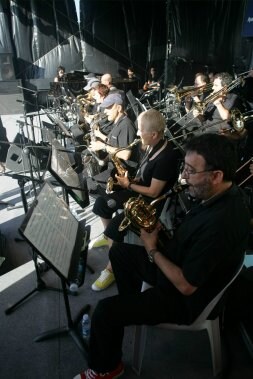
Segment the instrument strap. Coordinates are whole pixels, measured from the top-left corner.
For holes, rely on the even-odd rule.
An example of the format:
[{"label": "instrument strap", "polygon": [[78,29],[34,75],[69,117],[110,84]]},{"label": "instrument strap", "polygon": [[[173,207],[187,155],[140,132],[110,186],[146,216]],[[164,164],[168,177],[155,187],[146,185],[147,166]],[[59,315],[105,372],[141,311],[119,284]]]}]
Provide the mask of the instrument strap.
[{"label": "instrument strap", "polygon": [[144,168],[143,169],[144,164],[146,167],[147,162],[154,159],[164,150],[167,145],[168,141],[166,139],[165,141],[161,148],[158,150],[156,152],[153,156],[149,158],[150,153],[151,153],[153,148],[150,146],[148,147],[144,156],[140,164],[137,172],[135,177],[138,178],[139,178],[142,176],[142,172]]},{"label": "instrument strap", "polygon": [[153,156],[149,158],[149,160],[153,160],[154,159],[164,150],[167,145],[168,141],[166,139],[165,141],[161,148],[157,151],[156,152]]}]

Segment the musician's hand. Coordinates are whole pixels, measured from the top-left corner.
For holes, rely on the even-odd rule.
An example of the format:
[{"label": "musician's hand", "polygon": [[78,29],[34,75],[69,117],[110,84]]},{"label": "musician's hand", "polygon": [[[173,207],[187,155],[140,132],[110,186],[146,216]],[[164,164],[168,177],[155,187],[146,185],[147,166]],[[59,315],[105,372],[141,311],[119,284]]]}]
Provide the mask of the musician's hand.
[{"label": "musician's hand", "polygon": [[120,176],[116,174],[115,173],[115,178],[116,178],[119,185],[123,188],[127,189],[129,185],[130,182],[128,176],[128,171],[126,171],[124,176]]},{"label": "musician's hand", "polygon": [[143,90],[146,91],[148,90],[149,86],[148,82],[145,82],[143,86]]},{"label": "musician's hand", "polygon": [[92,117],[88,114],[86,110],[85,111],[85,116],[84,117],[86,122],[89,124],[92,122]]},{"label": "musician's hand", "polygon": [[99,129],[94,129],[94,133],[95,137],[100,138],[104,139],[102,138],[106,136],[102,133],[101,133]]},{"label": "musician's hand", "polygon": [[213,101],[213,103],[216,107],[223,104],[220,103],[224,100],[224,97],[220,97],[218,98],[217,99]]},{"label": "musician's hand", "polygon": [[193,99],[194,103],[200,103],[201,101],[199,97],[197,96],[193,96]]},{"label": "musician's hand", "polygon": [[140,239],[141,239],[143,243],[146,250],[149,251],[152,249],[156,249],[157,248],[158,234],[162,227],[160,223],[158,221],[155,228],[151,233],[146,232],[144,229],[141,229]]},{"label": "musician's hand", "polygon": [[105,143],[101,141],[91,141],[91,143],[89,147],[90,150],[93,151],[103,150],[105,147]]},{"label": "musician's hand", "polygon": [[199,116],[200,114],[199,110],[195,108],[194,107],[192,114],[193,114],[193,118],[194,116],[195,118]]},{"label": "musician's hand", "polygon": [[232,129],[222,127],[220,128],[218,133],[221,135],[226,135],[226,137],[228,133],[231,133]]}]

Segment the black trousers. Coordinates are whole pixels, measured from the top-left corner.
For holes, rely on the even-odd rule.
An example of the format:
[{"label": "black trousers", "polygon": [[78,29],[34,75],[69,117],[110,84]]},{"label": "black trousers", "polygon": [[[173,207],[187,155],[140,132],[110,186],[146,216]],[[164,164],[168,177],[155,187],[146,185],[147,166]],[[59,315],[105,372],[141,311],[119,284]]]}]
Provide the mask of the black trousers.
[{"label": "black trousers", "polygon": [[[138,246],[132,246],[122,243],[114,243],[110,250],[109,255],[118,288],[119,294],[111,297],[106,298],[100,301],[94,311],[91,322],[91,331],[90,340],[89,359],[88,363],[90,368],[98,372],[103,373],[114,370],[122,359],[122,345],[125,326],[146,324],[153,325],[163,322],[178,322],[180,319],[180,315],[185,314],[182,303],[182,297],[172,284],[168,281],[158,269],[156,265],[149,262],[145,248]],[[142,280],[154,286],[141,293]]]}]

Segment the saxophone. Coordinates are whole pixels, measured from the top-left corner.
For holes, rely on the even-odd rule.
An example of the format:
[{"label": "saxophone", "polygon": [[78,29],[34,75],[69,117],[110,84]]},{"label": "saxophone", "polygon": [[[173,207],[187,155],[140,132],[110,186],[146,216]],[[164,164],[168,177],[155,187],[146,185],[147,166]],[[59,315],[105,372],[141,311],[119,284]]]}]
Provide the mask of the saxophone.
[{"label": "saxophone", "polygon": [[95,114],[90,116],[92,119],[89,125],[89,132],[87,132],[83,138],[86,143],[89,144],[90,144],[91,141],[96,141],[95,130],[99,130],[99,122],[103,121],[103,120],[107,119],[107,115],[104,113],[100,114],[102,113],[99,112]]},{"label": "saxophone", "polygon": [[140,229],[142,228],[150,233],[154,230],[157,222],[156,211],[154,205],[163,200],[169,197],[172,197],[178,194],[188,188],[188,184],[176,184],[173,188],[166,193],[154,200],[149,204],[143,199],[142,195],[140,195],[136,198],[137,197],[130,197],[124,205],[124,212],[125,216],[120,225],[118,229],[119,231],[123,231],[131,224],[132,229],[138,234]]},{"label": "saxophone", "polygon": [[[121,151],[129,149],[136,145],[140,142],[140,139],[135,139],[133,142],[126,147],[117,149],[114,153],[110,155],[110,159],[113,163],[116,169],[118,175],[122,177],[124,176],[127,170],[122,165],[120,158],[117,157],[117,154]],[[109,194],[113,192],[114,190],[114,185],[118,184],[112,176],[110,176],[107,181],[106,189],[106,193]]]}]

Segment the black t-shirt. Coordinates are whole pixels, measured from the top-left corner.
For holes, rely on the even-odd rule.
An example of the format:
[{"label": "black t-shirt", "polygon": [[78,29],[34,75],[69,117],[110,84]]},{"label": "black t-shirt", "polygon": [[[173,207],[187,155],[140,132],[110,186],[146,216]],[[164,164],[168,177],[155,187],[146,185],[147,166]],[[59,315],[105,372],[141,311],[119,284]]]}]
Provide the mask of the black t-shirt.
[{"label": "black t-shirt", "polygon": [[[203,125],[203,127],[202,132],[215,133],[220,132],[218,131],[222,128],[232,128],[231,124],[226,120],[222,120],[222,119],[218,110],[216,106],[211,103],[210,103],[204,113],[205,121]],[[222,104],[227,110],[231,110],[233,108],[240,108],[240,101],[237,95],[233,93],[228,93],[225,99]]]},{"label": "black t-shirt", "polygon": [[159,151],[166,142],[165,140],[161,140],[153,149],[149,155],[140,181],[141,185],[149,187],[151,184],[152,178],[163,181],[166,181],[166,185],[161,194],[162,195],[164,193],[174,185],[177,179],[179,170],[179,165],[182,158],[181,152],[177,149],[174,148],[174,145],[167,141],[167,144],[163,150],[156,156],[156,152]]},{"label": "black t-shirt", "polygon": [[[187,281],[198,288],[191,296],[184,296],[178,291],[179,317],[179,322],[192,322],[210,301],[224,286],[230,279],[235,269],[239,263],[247,246],[250,228],[250,213],[245,199],[242,192],[234,184],[231,188],[221,195],[213,198],[203,204],[196,205],[186,216],[184,220],[176,232],[174,237],[169,243],[168,247],[164,253],[173,262],[181,268]],[[166,288],[171,285],[159,270],[159,285]]]},{"label": "black t-shirt", "polygon": [[113,127],[111,131],[108,135],[108,144],[114,147],[126,147],[133,142],[136,136],[136,129],[132,121],[126,116],[122,116]]}]

